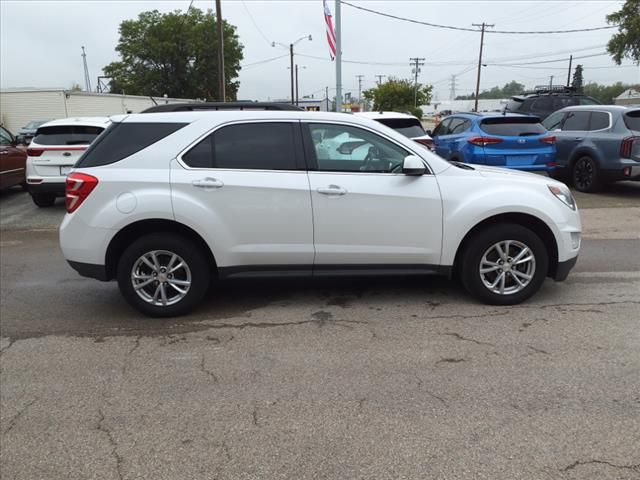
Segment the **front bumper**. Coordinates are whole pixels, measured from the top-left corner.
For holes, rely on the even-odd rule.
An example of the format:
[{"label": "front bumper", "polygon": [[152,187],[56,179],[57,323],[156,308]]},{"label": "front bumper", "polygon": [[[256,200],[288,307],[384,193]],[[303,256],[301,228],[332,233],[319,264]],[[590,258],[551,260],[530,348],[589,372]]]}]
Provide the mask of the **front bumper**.
[{"label": "front bumper", "polygon": [[67,259],[67,263],[79,274],[84,277],[96,279],[102,281],[109,281],[106,268],[104,265],[99,265],[72,261]]},{"label": "front bumper", "polygon": [[556,281],[563,281],[567,278],[569,273],[574,266],[577,262],[578,256],[576,256],[568,260],[562,262],[558,262],[555,273],[552,278]]}]

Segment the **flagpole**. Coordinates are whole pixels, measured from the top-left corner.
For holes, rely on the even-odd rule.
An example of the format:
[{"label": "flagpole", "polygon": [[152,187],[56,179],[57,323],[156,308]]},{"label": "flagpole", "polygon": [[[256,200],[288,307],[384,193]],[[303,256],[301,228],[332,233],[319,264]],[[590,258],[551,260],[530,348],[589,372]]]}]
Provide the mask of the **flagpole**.
[{"label": "flagpole", "polygon": [[336,112],[342,112],[342,96],[341,65],[341,13],[340,9],[341,5],[341,0],[335,0],[335,15],[336,53],[335,59],[336,63]]}]

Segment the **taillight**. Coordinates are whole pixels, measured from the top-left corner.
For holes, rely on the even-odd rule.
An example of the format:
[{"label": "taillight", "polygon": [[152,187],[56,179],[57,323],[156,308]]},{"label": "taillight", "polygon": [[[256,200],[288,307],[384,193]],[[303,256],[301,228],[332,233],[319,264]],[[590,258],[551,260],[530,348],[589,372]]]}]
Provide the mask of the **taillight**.
[{"label": "taillight", "polygon": [[555,144],[556,142],[556,137],[554,136],[547,136],[549,137],[544,137],[539,139],[540,142],[548,144]]},{"label": "taillight", "polygon": [[487,137],[475,136],[477,137],[472,137],[468,139],[468,143],[478,146],[482,146],[483,147],[489,145],[501,143],[503,140],[499,138]]},{"label": "taillight", "polygon": [[79,173],[72,173],[67,178],[65,184],[65,188],[66,208],[68,213],[73,213],[84,201],[98,184],[98,179],[95,177],[87,174]]},{"label": "taillight", "polygon": [[635,141],[640,141],[640,137],[636,136],[630,136],[632,137],[627,137],[622,140],[620,148],[620,156],[623,158],[631,158],[633,147]]},{"label": "taillight", "polygon": [[33,157],[38,157],[42,155],[42,153],[46,150],[39,148],[27,148],[27,155]]}]

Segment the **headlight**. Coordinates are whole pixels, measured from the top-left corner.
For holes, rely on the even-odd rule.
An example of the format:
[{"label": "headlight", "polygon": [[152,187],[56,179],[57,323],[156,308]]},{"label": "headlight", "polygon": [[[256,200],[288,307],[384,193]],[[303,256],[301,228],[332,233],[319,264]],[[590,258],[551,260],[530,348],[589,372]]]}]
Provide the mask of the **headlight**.
[{"label": "headlight", "polygon": [[565,186],[548,185],[549,191],[557,198],[566,205],[573,210],[576,210],[576,204],[574,199],[569,189]]}]

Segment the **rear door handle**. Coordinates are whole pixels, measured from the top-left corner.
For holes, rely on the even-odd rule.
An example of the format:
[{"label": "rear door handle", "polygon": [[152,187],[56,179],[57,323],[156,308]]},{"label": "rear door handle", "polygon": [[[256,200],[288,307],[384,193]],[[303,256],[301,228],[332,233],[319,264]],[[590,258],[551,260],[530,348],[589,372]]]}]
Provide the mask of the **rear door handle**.
[{"label": "rear door handle", "polygon": [[584,137],[576,137],[575,136],[574,141],[580,141],[584,140]]},{"label": "rear door handle", "polygon": [[193,181],[192,184],[194,187],[201,188],[207,190],[220,188],[224,186],[223,182],[215,178],[208,177],[203,179]]},{"label": "rear door handle", "polygon": [[317,192],[324,195],[339,196],[347,194],[347,190],[339,186],[335,185],[329,185],[329,186],[322,188],[322,187],[317,189]]}]

